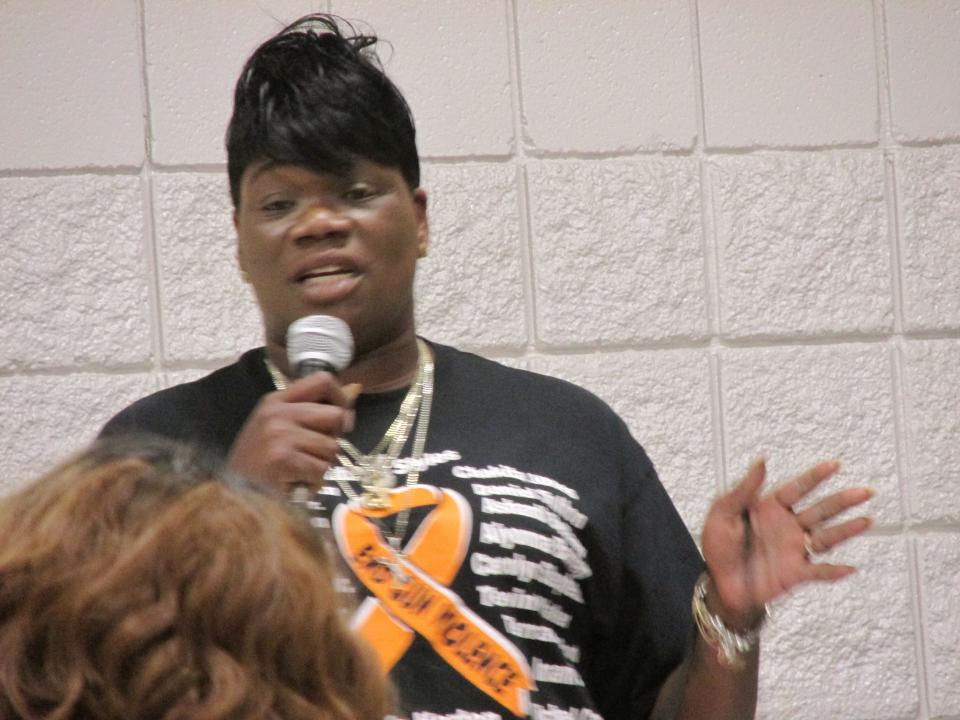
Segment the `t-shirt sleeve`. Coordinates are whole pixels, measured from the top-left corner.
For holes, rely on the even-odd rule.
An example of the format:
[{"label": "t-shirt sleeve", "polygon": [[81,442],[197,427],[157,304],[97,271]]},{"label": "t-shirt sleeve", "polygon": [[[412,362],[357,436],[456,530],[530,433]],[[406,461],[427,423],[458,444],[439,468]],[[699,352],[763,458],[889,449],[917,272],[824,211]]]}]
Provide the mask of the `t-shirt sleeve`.
[{"label": "t-shirt sleeve", "polygon": [[624,427],[622,445],[620,543],[608,550],[620,556],[607,561],[620,563],[620,577],[613,628],[605,647],[596,652],[590,669],[591,693],[606,720],[637,720],[648,716],[665,679],[680,663],[692,646],[694,627],[690,606],[693,587],[703,567],[701,555],[663,486],[649,458]]},{"label": "t-shirt sleeve", "polygon": [[156,436],[180,442],[202,446],[219,452],[219,439],[212,435],[207,426],[217,427],[208,417],[213,414],[213,408],[204,412],[196,399],[186,392],[187,385],[174,388],[140,399],[117,414],[104,425],[99,434],[100,438],[120,436]]},{"label": "t-shirt sleeve", "polygon": [[236,363],[220,369],[198,380],[166,388],[133,403],[108,421],[99,433],[101,437],[121,435],[153,435],[201,447],[225,458],[238,432],[262,396],[271,389],[271,382],[262,364],[260,350],[254,350],[247,353]]},{"label": "t-shirt sleeve", "polygon": [[109,419],[99,432],[100,438],[130,435],[161,434],[155,421],[156,415],[145,410],[144,401],[140,400],[125,408]]}]

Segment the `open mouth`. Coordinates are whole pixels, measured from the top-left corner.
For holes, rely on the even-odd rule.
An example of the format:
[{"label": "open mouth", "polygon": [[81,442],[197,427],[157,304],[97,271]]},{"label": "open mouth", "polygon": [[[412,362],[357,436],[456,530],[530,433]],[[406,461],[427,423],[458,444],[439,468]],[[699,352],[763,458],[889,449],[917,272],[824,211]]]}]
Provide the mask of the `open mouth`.
[{"label": "open mouth", "polygon": [[359,275],[357,271],[339,266],[329,265],[311,269],[297,277],[297,282],[301,283],[312,280],[337,280],[353,278]]},{"label": "open mouth", "polygon": [[360,284],[364,274],[361,270],[351,263],[332,262],[304,268],[302,272],[294,277],[296,284],[309,302],[323,304],[339,302],[355,291]]}]

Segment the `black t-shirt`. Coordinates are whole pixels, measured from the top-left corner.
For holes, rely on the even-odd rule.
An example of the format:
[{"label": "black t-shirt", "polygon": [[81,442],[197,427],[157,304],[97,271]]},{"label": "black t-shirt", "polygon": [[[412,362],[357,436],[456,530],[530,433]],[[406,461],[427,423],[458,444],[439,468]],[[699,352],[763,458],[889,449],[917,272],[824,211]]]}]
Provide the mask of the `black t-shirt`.
[{"label": "black t-shirt", "polygon": [[[402,547],[410,553],[411,584],[364,578],[355,624],[379,649],[400,692],[403,713],[419,720],[494,720],[525,712],[540,720],[636,719],[646,717],[666,676],[680,662],[693,636],[689,602],[703,561],[642,449],[621,421],[599,398],[567,382],[501,365],[448,347],[432,344],[435,355],[435,395],[418,485],[437,497],[414,511]],[[148,432],[200,444],[224,456],[259,398],[273,389],[260,349],[245,353],[238,362],[197,381],[161,391],[134,404],[109,422],[102,433]],[[391,517],[380,521],[354,514],[341,487],[328,476],[320,502],[346,557],[363,557],[361,535],[371,528],[390,527]],[[361,451],[370,451],[396,415],[405,391],[358,397],[356,430],[348,437]],[[409,442],[396,467],[397,485],[403,486],[409,466]]]}]

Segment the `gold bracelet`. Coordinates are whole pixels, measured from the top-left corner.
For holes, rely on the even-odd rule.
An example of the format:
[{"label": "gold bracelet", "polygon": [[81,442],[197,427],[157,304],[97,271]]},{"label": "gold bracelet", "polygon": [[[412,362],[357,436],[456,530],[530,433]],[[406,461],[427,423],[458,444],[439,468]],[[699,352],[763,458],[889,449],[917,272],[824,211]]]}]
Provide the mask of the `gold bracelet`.
[{"label": "gold bracelet", "polygon": [[703,572],[695,585],[692,602],[692,611],[698,630],[705,641],[718,651],[718,660],[721,664],[736,670],[744,668],[744,656],[756,647],[764,620],[769,616],[769,608],[765,607],[764,616],[756,627],[743,633],[736,632],[727,627],[722,620],[707,609],[705,600],[710,579],[708,573]]}]

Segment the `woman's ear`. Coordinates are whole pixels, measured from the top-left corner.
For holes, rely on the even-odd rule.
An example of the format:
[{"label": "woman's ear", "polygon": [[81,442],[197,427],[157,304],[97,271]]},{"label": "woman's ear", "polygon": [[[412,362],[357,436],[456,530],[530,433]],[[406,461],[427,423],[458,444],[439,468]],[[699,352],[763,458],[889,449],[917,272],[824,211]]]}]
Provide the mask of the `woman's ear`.
[{"label": "woman's ear", "polygon": [[428,253],[429,239],[429,225],[427,209],[427,196],[426,191],[421,188],[417,188],[413,193],[416,210],[418,225],[418,237],[417,252],[418,258],[426,257]]}]

